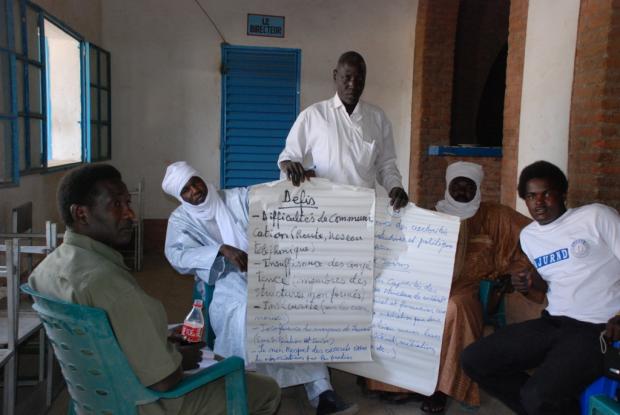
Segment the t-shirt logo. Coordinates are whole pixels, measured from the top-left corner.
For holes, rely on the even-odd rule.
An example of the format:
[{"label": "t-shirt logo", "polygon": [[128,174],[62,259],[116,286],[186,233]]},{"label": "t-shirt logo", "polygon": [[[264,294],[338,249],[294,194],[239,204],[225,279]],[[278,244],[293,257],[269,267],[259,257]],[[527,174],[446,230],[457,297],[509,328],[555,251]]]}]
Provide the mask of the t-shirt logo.
[{"label": "t-shirt logo", "polygon": [[566,260],[570,257],[569,254],[569,249],[564,248],[557,251],[535,258],[534,263],[537,269],[561,261]]},{"label": "t-shirt logo", "polygon": [[590,244],[586,240],[582,239],[578,239],[573,241],[570,248],[571,252],[575,257],[579,258],[583,258],[589,255],[591,248]]}]

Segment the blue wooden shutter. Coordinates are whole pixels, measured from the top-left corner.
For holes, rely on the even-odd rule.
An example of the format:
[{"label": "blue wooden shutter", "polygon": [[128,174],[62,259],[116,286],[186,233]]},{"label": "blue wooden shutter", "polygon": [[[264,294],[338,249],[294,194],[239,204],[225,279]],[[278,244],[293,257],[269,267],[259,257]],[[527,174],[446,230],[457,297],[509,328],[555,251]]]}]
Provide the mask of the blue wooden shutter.
[{"label": "blue wooden shutter", "polygon": [[245,186],[279,179],[277,159],[284,146],[287,135],[299,111],[300,50],[294,49],[246,47],[222,45],[223,74],[222,87],[222,132],[221,155],[221,188]]}]

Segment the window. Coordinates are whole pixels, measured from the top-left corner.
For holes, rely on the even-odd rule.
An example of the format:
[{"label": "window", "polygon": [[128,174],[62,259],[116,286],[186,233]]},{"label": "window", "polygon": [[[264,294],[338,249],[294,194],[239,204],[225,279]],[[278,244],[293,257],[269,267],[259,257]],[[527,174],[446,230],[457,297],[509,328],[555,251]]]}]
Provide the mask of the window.
[{"label": "window", "polygon": [[82,162],[82,144],[81,75],[80,42],[76,39],[48,20],[44,18],[46,68],[47,116],[47,147],[46,158],[48,167],[58,166]]},{"label": "window", "polygon": [[36,5],[26,0],[0,0],[0,69],[0,185],[17,185],[21,176],[78,163],[111,159],[110,83],[110,53],[87,42],[82,36]]}]

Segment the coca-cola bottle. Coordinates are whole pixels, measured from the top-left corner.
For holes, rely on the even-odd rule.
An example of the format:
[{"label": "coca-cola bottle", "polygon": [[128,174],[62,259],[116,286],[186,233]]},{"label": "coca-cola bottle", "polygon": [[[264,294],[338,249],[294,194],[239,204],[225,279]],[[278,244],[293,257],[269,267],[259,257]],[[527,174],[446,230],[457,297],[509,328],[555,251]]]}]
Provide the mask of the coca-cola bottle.
[{"label": "coca-cola bottle", "polygon": [[194,300],[192,309],[185,319],[182,329],[181,334],[185,341],[191,343],[196,343],[202,341],[204,330],[204,317],[202,312],[203,302],[199,299]]}]

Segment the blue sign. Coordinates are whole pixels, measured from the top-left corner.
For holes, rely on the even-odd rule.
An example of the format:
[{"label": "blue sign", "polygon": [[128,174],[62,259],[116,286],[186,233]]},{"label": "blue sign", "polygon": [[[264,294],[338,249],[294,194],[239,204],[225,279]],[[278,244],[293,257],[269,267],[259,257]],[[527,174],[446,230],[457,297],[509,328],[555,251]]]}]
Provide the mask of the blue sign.
[{"label": "blue sign", "polygon": [[247,25],[247,35],[257,36],[278,37],[283,38],[285,31],[285,20],[284,16],[272,16],[266,15],[248,14]]}]

